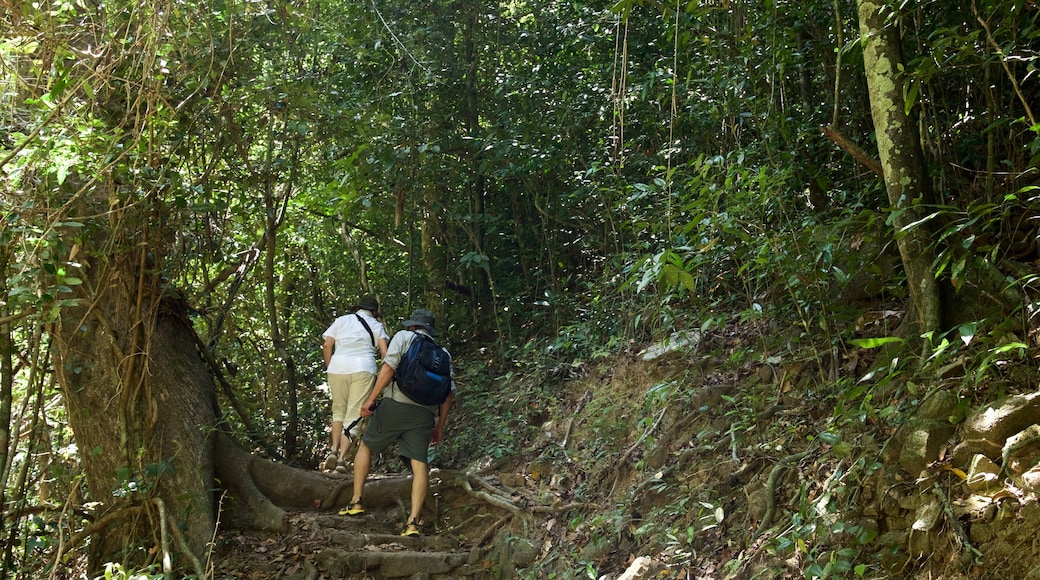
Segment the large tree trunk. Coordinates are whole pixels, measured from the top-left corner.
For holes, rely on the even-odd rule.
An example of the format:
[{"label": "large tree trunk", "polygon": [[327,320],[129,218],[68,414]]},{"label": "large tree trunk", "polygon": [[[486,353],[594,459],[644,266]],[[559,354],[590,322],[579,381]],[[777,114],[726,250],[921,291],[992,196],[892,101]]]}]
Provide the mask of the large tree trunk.
[{"label": "large tree trunk", "polygon": [[921,220],[920,204],[929,202],[932,191],[915,125],[906,113],[905,101],[902,51],[892,9],[879,0],[859,0],[859,17],[865,67],[872,113],[887,194],[893,212],[893,225],[897,233],[896,238],[904,267],[912,300],[913,319],[919,327],[913,336],[941,329],[941,304],[939,288],[931,266],[934,257],[931,232],[925,224],[912,225]]},{"label": "large tree trunk", "polygon": [[[90,532],[90,568],[95,572],[111,560],[141,566],[152,560],[157,537],[168,536],[162,550],[176,553],[164,567],[201,574],[220,514],[220,522],[279,532],[286,525],[284,508],[313,509],[335,508],[349,500],[350,479],[338,479],[259,458],[239,448],[219,426],[213,378],[196,348],[197,339],[186,316],[186,305],[145,276],[137,276],[128,268],[112,267],[88,285],[95,290],[79,307],[64,310],[56,329],[57,357],[56,367],[87,478],[90,500],[101,504]],[[408,493],[408,479],[398,478],[366,487],[366,502],[372,505],[389,504]]]},{"label": "large tree trunk", "polygon": [[[217,420],[213,383],[198,354],[181,303],[161,297],[162,288],[127,268],[109,267],[94,283],[95,292],[78,307],[63,311],[55,336],[58,348],[55,366],[87,477],[90,500],[102,504],[100,516],[113,515],[125,507],[154,505],[153,498],[162,498],[169,526],[180,526],[184,534],[184,548],[203,560],[216,523],[213,483],[212,439]],[[160,514],[148,508],[143,519],[139,509],[126,510],[127,518],[97,531],[91,540],[90,563],[93,571],[108,561],[144,562],[148,551],[140,549],[139,542],[163,532],[177,533],[171,528],[161,529]]]}]

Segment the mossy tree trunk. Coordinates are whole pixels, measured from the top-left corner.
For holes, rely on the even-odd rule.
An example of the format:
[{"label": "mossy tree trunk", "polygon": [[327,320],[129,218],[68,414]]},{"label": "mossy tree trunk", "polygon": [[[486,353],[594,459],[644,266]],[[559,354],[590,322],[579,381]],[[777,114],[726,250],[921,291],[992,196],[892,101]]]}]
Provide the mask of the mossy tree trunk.
[{"label": "mossy tree trunk", "polygon": [[893,214],[892,220],[912,302],[913,320],[919,328],[912,336],[940,330],[942,310],[939,287],[932,266],[934,255],[933,236],[927,225],[919,223],[923,217],[920,207],[931,198],[931,187],[915,125],[905,109],[905,78],[902,72],[904,63],[895,16],[890,6],[877,0],[859,0],[858,9],[864,59],[872,115],[887,194]]},{"label": "mossy tree trunk", "polygon": [[[172,299],[164,298],[160,281],[129,254],[118,256],[91,256],[92,261],[108,263],[106,268],[90,267],[88,281],[81,306],[63,311],[55,333],[57,350],[55,366],[88,482],[89,500],[100,504],[99,517],[112,517],[112,524],[95,531],[91,539],[90,564],[92,571],[110,561],[144,564],[149,560],[142,541],[181,528],[187,552],[203,559],[216,524],[212,440],[217,421],[213,383],[196,350],[184,308]],[[167,527],[163,530],[161,513],[151,508],[156,497],[163,501]]]},{"label": "mossy tree trunk", "polygon": [[[214,372],[198,349],[205,343],[197,337],[188,314],[190,307],[169,282],[178,266],[181,215],[152,191],[160,190],[143,175],[165,175],[161,159],[147,165],[129,155],[125,180],[103,180],[72,176],[57,193],[76,191],[73,202],[58,204],[70,208],[64,222],[79,224],[62,238],[77,241],[70,254],[62,259],[83,282],[74,286],[76,306],[64,306],[52,330],[55,345],[54,366],[84,471],[89,497],[69,500],[96,504],[92,520],[71,524],[77,533],[61,550],[78,550],[89,537],[89,570],[93,578],[107,562],[122,562],[131,570],[161,562],[165,574],[181,571],[203,578],[218,520],[268,530],[284,529],[286,515],[281,506],[291,505],[297,498],[273,496],[258,482],[276,471],[287,490],[304,490],[301,481],[319,475],[261,460],[238,447],[223,427],[215,393]],[[280,311],[292,308],[277,302],[273,260],[265,260],[268,283],[265,287],[276,350],[286,362],[288,384],[296,386],[295,364],[287,354]],[[265,244],[256,248],[264,258],[276,255],[275,231],[282,221],[270,217],[281,200],[267,195],[268,218]],[[290,399],[291,418],[286,437],[296,436],[295,399]]]},{"label": "mossy tree trunk", "polygon": [[90,502],[99,502],[94,523],[87,528],[90,538],[90,569],[97,573],[106,562],[122,562],[135,567],[155,562],[156,538],[165,537],[163,550],[171,556],[163,567],[202,575],[218,520],[266,530],[284,529],[285,507],[322,507],[336,482],[317,473],[262,460],[239,448],[221,428],[212,374],[197,350],[197,340],[187,314],[187,305],[155,274],[154,253],[141,249],[121,254],[95,255],[86,260],[80,306],[63,310],[55,329],[56,369],[85,472]]}]

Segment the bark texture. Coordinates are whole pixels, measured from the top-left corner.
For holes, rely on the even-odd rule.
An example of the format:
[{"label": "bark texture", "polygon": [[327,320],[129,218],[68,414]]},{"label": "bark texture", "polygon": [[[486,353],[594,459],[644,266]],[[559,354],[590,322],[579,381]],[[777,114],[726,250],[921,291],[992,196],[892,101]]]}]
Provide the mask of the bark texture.
[{"label": "bark texture", "polygon": [[[94,292],[80,307],[64,311],[55,333],[59,350],[56,368],[85,472],[91,501],[101,502],[101,517],[127,507],[142,505],[154,497],[163,499],[169,524],[181,527],[186,549],[203,559],[216,524],[213,493],[212,437],[216,423],[214,385],[198,354],[181,304],[171,299],[162,299],[155,282],[127,268],[112,267],[100,276]],[[147,556],[138,543],[163,531],[158,517],[134,518],[99,530],[91,540],[90,560],[93,570],[109,561],[141,562]]]},{"label": "bark texture", "polygon": [[891,7],[877,0],[858,0],[858,10],[865,68],[872,114],[887,194],[893,212],[893,225],[897,233],[896,238],[908,282],[915,322],[920,326],[918,334],[941,329],[941,304],[939,287],[931,266],[933,259],[932,235],[926,224],[909,227],[922,219],[920,206],[931,198],[931,187],[915,126],[906,111],[904,95],[903,58],[898,32]]}]

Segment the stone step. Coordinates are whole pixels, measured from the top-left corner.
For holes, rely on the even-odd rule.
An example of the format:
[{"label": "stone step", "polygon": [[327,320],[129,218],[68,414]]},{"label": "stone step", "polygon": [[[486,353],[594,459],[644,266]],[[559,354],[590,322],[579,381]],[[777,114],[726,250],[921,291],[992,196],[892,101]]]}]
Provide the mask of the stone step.
[{"label": "stone step", "polygon": [[363,533],[340,530],[329,530],[328,535],[330,542],[343,549],[350,550],[359,550],[367,548],[383,546],[399,546],[403,549],[418,551],[436,551],[447,552],[459,550],[460,546],[459,542],[451,538],[433,535],[426,535],[403,537],[395,534]]},{"label": "stone step", "polygon": [[[469,580],[498,580],[498,575],[486,549],[466,545],[454,535],[438,535],[434,525],[421,527],[419,536],[400,537],[408,513],[401,508],[393,506],[389,509],[372,509],[359,516],[340,516],[334,512],[302,512],[293,516],[289,532],[260,539],[259,546],[251,547],[246,540],[263,534],[238,535],[229,545],[241,557],[248,554],[253,561],[248,568],[253,577],[277,577],[283,580],[382,580],[443,580],[454,578]],[[228,578],[240,572],[240,568],[224,571]]]},{"label": "stone step", "polygon": [[455,538],[428,533],[429,529],[422,529],[422,535],[405,537],[399,535],[399,529],[403,529],[403,524],[391,521],[381,511],[356,517],[328,516],[316,518],[315,522],[321,529],[327,545],[311,554],[311,559],[317,570],[328,578],[429,580],[452,578],[491,578],[487,565],[482,560],[482,552],[465,547]]},{"label": "stone step", "polygon": [[354,550],[332,547],[324,549],[313,555],[313,561],[317,568],[333,578],[357,578],[364,577],[376,579],[424,578],[428,579],[445,578],[475,578],[482,577],[488,572],[480,566],[479,554],[467,552],[425,552],[408,549],[401,545],[392,543],[379,546],[369,546]]}]

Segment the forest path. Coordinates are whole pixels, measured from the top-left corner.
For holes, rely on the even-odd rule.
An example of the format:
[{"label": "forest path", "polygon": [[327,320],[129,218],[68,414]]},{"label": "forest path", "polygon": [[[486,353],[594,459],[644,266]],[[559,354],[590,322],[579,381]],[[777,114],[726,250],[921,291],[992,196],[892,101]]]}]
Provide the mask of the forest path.
[{"label": "forest path", "polygon": [[405,529],[399,508],[386,510],[372,509],[365,514],[354,516],[339,516],[337,510],[296,512],[289,514],[289,530],[282,533],[229,530],[219,535],[212,577],[217,578],[314,580],[408,578],[419,579],[491,577],[489,566],[483,560],[481,550],[468,547],[451,537],[439,535],[426,530],[419,536],[403,537],[398,534]]}]

